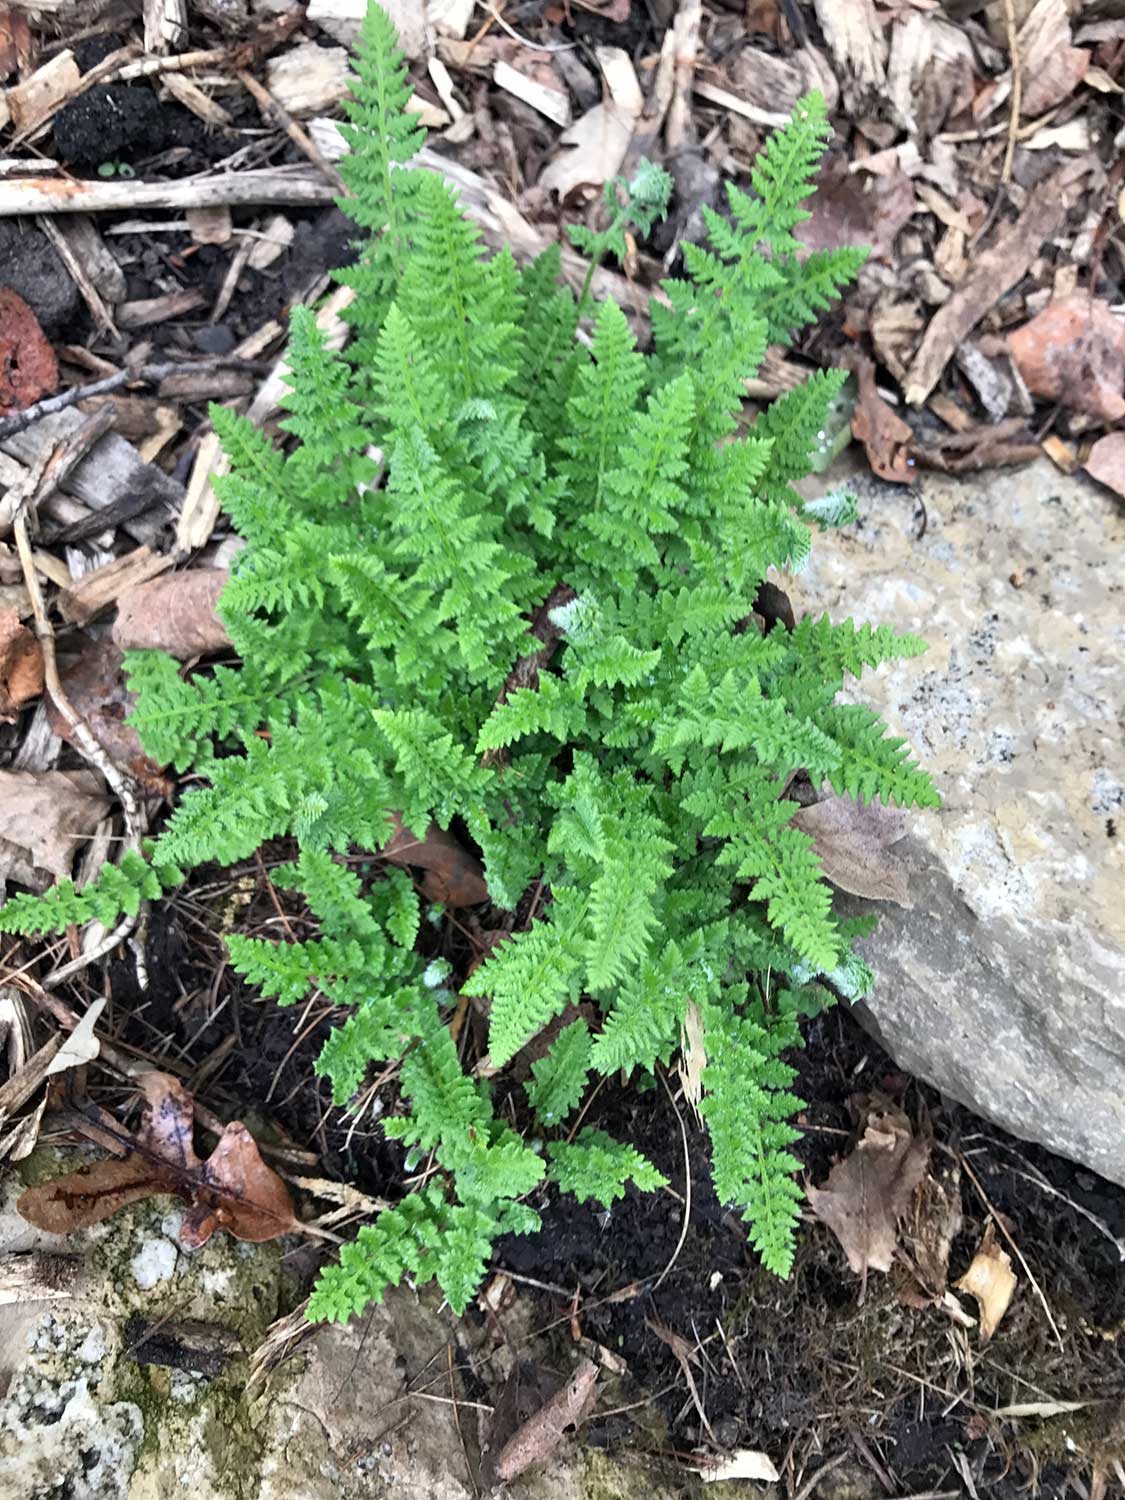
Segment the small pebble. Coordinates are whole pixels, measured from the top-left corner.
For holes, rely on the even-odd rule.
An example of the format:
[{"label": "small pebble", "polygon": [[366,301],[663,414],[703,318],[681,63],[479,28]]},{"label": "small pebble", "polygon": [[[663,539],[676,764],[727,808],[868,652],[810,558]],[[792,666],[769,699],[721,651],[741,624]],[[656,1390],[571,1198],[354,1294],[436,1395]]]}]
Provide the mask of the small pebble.
[{"label": "small pebble", "polygon": [[218,356],[229,354],[236,344],[236,337],[228,326],[221,324],[207,324],[192,333],[192,341],[201,352]]}]

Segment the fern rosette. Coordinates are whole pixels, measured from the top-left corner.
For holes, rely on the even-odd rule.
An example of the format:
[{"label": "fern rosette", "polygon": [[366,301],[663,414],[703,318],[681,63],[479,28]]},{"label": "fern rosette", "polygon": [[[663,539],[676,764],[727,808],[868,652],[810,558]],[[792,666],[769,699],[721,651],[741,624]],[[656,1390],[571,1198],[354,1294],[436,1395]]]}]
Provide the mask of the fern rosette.
[{"label": "fern rosette", "polygon": [[[350,345],[331,351],[307,308],[293,311],[284,448],[223,407],[211,413],[232,467],[215,485],[244,545],[220,610],[243,664],[182,675],[172,660],[145,652],[130,659],[137,725],[147,750],[205,783],[186,793],[147,855],[107,869],[93,886],[8,902],[0,926],[29,932],[114,917],[204,862],[245,860],[269,840],[295,839],[299,854],[277,879],[303,895],[320,934],[299,943],[230,938],[234,968],[284,1005],[318,990],[342,1008],[320,1064],[344,1106],[374,1063],[398,1062],[403,1112],[386,1126],[415,1157],[432,1153],[440,1174],[368,1225],[320,1277],[310,1315],[344,1319],[404,1276],[437,1280],[457,1311],[474,1295],[498,1234],[537,1227],[532,1197],[546,1184],[603,1203],[664,1181],[639,1152],[595,1129],[567,1130],[597,1075],[641,1075],[671,1061],[690,1000],[703,1020],[703,1103],[719,1199],[740,1208],[766,1266],[787,1274],[799,1205],[790,1050],[801,1042],[797,1018],[828,996],[817,976],[854,995],[865,976],[787,791],[798,772],[851,796],[933,806],[934,786],[868,710],[835,702],[847,674],[923,649],[915,638],[805,618],[792,630],[758,628],[754,606],[769,571],[800,568],[813,526],[848,518],[839,502],[807,508],[795,492],[843,376],[818,373],[745,426],[742,397],[766,350],[815,319],[863,260],[854,249],[803,256],[797,233],[828,131],[823,101],[812,95],[756,160],[750,193],[729,189],[729,217],[706,211],[711,248],[684,245],[685,278],[665,283],[645,349],[621,308],[564,286],[557,247],[522,268],[507,251],[489,257],[446,182],[411,164],[421,141],[390,22],[372,5],[361,31],[341,172],[351,192],[340,204],[368,238],[340,280],[352,289]],[[394,810],[416,835],[455,824],[480,850],[494,907],[514,912],[533,884],[542,894],[535,918],[491,951],[460,989],[487,1007],[490,1062],[498,1070],[549,1027],[554,1038],[523,1086],[539,1145],[493,1113],[489,1087],[466,1072],[447,1023],[452,997],[417,950],[424,904],[412,879],[389,866],[374,880],[343,856],[384,847]],[[669,180],[649,164],[608,194],[607,229],[574,236],[592,259],[623,250],[626,227],[650,228],[665,206]]]}]

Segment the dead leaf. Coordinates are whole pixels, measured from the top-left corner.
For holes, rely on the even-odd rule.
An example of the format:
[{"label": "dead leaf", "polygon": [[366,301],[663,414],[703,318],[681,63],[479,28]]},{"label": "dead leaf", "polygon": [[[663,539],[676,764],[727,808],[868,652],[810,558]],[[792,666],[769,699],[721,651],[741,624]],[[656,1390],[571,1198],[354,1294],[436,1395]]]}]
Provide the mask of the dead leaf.
[{"label": "dead leaf", "polygon": [[947,1291],[948,1265],[952,1244],[962,1226],[962,1213],[960,1171],[956,1166],[941,1178],[927,1173],[913,1199],[913,1212],[909,1225],[904,1226],[904,1238],[922,1294],[916,1301],[907,1294],[900,1294],[900,1299],[910,1305],[927,1305],[944,1297]]},{"label": "dead leaf", "polygon": [[905,398],[910,405],[921,405],[931,393],[956,348],[1003,294],[1023,278],[1044,242],[1057,231],[1081,190],[1081,181],[1089,172],[1090,162],[1084,158],[1060,168],[1031,193],[1018,220],[1000,234],[995,243],[975,257],[964,280],[933,316],[905,379]]},{"label": "dead leaf", "polygon": [[860,355],[855,362],[859,393],[851,423],[853,436],[864,445],[867,458],[873,472],[883,479],[900,483],[912,483],[915,477],[911,463],[914,440],[913,430],[886,402],[877,391],[873,361]]},{"label": "dead leaf", "polygon": [[702,1091],[702,1076],[707,1064],[703,1015],[697,1002],[689,999],[686,1005],[684,1019],[681,1029],[681,1058],[678,1071],[685,1098],[698,1117]]},{"label": "dead leaf", "polygon": [[1094,444],[1084,466],[1087,473],[1096,480],[1125,498],[1125,432],[1114,432],[1103,437]]},{"label": "dead leaf", "polygon": [[866,803],[843,796],[830,796],[793,814],[792,824],[812,838],[827,879],[844,891],[872,900],[890,900],[905,908],[912,909],[904,861],[887,851],[907,835],[907,815],[900,809],[887,807],[878,802]]},{"label": "dead leaf", "polygon": [[813,1213],[831,1229],[843,1248],[851,1269],[862,1277],[864,1290],[869,1269],[889,1272],[898,1240],[898,1221],[908,1210],[914,1191],[926,1172],[930,1150],[929,1141],[915,1138],[905,1113],[892,1107],[870,1112],[862,1138],[849,1155],[834,1166],[824,1187],[807,1186],[806,1191]]},{"label": "dead leaf", "polygon": [[[136,731],[126,721],[136,705],[125,684],[122,652],[113,642],[78,636],[76,654],[59,660],[61,686],[74,709],[85,721],[95,738],[115,764],[161,795],[171,795],[171,785],[162,774],[162,768],[145,754]],[[46,701],[48,722],[52,731],[69,741],[73,741],[73,729],[48,697]]]},{"label": "dead leaf", "polygon": [[118,599],[118,611],[112,633],[114,643],[123,650],[134,649],[163,650],[179,660],[209,655],[231,647],[230,638],[215,610],[229,577],[228,569],[196,568],[155,578],[126,590]]},{"label": "dead leaf", "polygon": [[146,1098],[145,1114],[136,1137],[118,1128],[112,1134],[125,1144],[126,1155],[104,1159],[27,1190],[16,1203],[21,1217],[48,1233],[66,1234],[102,1221],[130,1203],[158,1195],[175,1194],[190,1205],[179,1235],[185,1249],[201,1248],[217,1228],[225,1228],[238,1239],[256,1242],[270,1240],[299,1228],[285,1183],[262,1160],[255,1142],[241,1122],[227,1124],[211,1157],[201,1162],[194,1150],[193,1105],[190,1097],[175,1077],[151,1070],[136,1079]]},{"label": "dead leaf", "polygon": [[380,857],[404,868],[416,867],[424,871],[420,884],[426,899],[454,908],[475,905],[488,900],[488,891],[481,863],[463,848],[454,836],[432,822],[422,840],[403,825],[400,814],[392,813],[395,834],[380,851]]},{"label": "dead leaf", "polygon": [[[1020,417],[993,424],[978,424],[973,422],[952,433],[925,432],[916,439],[915,452],[919,465],[947,473],[975,472],[1000,466],[1027,463],[1039,456],[1041,448]],[[936,395],[929,403],[933,408],[939,399]]]},{"label": "dead leaf", "polygon": [[104,996],[92,1002],[75,1027],[64,1037],[63,1044],[46,1068],[46,1076],[51,1076],[75,1067],[80,1067],[95,1059],[99,1055],[100,1045],[94,1034],[94,1027],[106,1003]]},{"label": "dead leaf", "polygon": [[53,881],[70,877],[79,843],[90,835],[112,805],[99,774],[92,771],[0,772],[0,875],[38,892],[46,889]]},{"label": "dead leaf", "polygon": [[535,1464],[543,1461],[553,1454],[567,1435],[574,1432],[595,1398],[598,1370],[593,1361],[583,1357],[569,1381],[530,1416],[504,1445],[496,1459],[494,1470],[497,1482],[509,1483]]},{"label": "dead leaf", "polygon": [[909,177],[897,169],[885,175],[849,173],[846,160],[841,156],[835,159],[818,175],[815,194],[809,205],[810,217],[797,230],[802,245],[813,251],[849,246],[870,246],[876,258],[889,258],[897,235],[917,209],[914,187]]},{"label": "dead leaf", "polygon": [[1050,400],[1063,400],[1069,409],[1084,411],[1110,424],[1125,418],[1125,320],[1115,315],[1104,301],[1079,293],[1052,301],[1024,326],[1007,335],[1008,348],[1030,392]]},{"label": "dead leaf", "polygon": [[0,722],[15,722],[19,710],[43,691],[43,662],[41,648],[33,633],[21,624],[17,612],[13,609],[0,610]]},{"label": "dead leaf", "polygon": [[23,409],[56,390],[58,382],[58,365],[52,346],[46,338],[33,311],[25,301],[8,287],[0,286],[0,417]]},{"label": "dead leaf", "polygon": [[1017,41],[1021,62],[1021,117],[1033,120],[1055,106],[1070,98],[1084,77],[1090,64],[1090,52],[1071,46],[1071,28],[1067,0],[1038,0],[1018,33]]},{"label": "dead leaf", "polygon": [[982,1340],[987,1342],[995,1332],[1007,1309],[1018,1283],[1012,1270],[1010,1256],[996,1243],[995,1226],[990,1220],[980,1246],[967,1271],[956,1284],[957,1289],[970,1293],[980,1306],[980,1328]]},{"label": "dead leaf", "polygon": [[574,122],[559,138],[559,152],[540,174],[539,185],[545,191],[557,193],[560,200],[564,201],[581,186],[599,187],[617,175],[623,164],[633,133],[634,120],[611,101],[597,105]]}]

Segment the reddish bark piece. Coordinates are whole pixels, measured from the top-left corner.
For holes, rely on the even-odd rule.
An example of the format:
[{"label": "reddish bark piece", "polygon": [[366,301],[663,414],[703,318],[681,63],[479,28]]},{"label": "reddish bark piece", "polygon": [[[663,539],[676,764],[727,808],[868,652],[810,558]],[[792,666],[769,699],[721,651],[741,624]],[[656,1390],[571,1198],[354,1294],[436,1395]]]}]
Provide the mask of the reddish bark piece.
[{"label": "reddish bark piece", "polygon": [[228,570],[199,568],[159,577],[126,590],[118,600],[118,612],[112,633],[115,644],[122,649],[161,649],[180,660],[212,654],[231,647],[230,638],[216,612],[217,603],[229,577]]},{"label": "reddish bark piece", "polygon": [[853,436],[864,445],[868,461],[874,473],[891,482],[911,483],[915,476],[911,463],[914,439],[913,431],[880,396],[876,386],[874,365],[871,360],[861,356],[856,362],[859,394],[852,420]]},{"label": "reddish bark piece", "polygon": [[[60,683],[71,705],[84,721],[114,764],[127,771],[143,784],[162,795],[170,795],[171,785],[162,774],[163,768],[145,754],[136,731],[126,721],[136,704],[125,686],[121,651],[109,641],[96,641],[80,636],[78,654],[60,662]],[[53,732],[74,743],[74,734],[70,724],[47,696],[48,719]]]},{"label": "reddish bark piece", "polygon": [[20,709],[43,691],[43,662],[41,649],[33,633],[22,625],[15,610],[1,610],[0,615],[0,721],[14,722]]},{"label": "reddish bark piece", "polygon": [[27,16],[23,11],[8,5],[0,5],[0,84],[5,83],[15,69],[26,67],[34,51],[34,42]]},{"label": "reddish bark piece", "polygon": [[33,311],[24,300],[9,288],[0,286],[0,417],[21,410],[55,391],[58,383],[58,367],[54,351],[45,336]]},{"label": "reddish bark piece", "polygon": [[1069,409],[1084,411],[1109,423],[1125,419],[1125,321],[1114,315],[1106,303],[1080,293],[1054,300],[1029,322],[1008,335],[1007,343],[1023,380],[1031,392],[1051,400],[1062,400]]},{"label": "reddish bark piece", "polygon": [[421,889],[427,899],[453,908],[474,905],[489,900],[483,866],[451,835],[432,822],[422,840],[404,826],[400,814],[392,813],[395,834],[380,851],[380,857],[398,866],[422,868]]},{"label": "reddish bark piece", "polygon": [[813,1213],[832,1230],[844,1250],[852,1270],[866,1279],[869,1270],[889,1271],[898,1239],[898,1222],[908,1209],[914,1191],[926,1173],[930,1148],[927,1141],[914,1138],[907,1117],[897,1109],[870,1112],[862,1138],[850,1154],[834,1166],[824,1187],[807,1186],[807,1194]]},{"label": "reddish bark piece", "polygon": [[144,1117],[134,1145],[123,1158],[108,1158],[27,1190],[16,1202],[21,1217],[50,1233],[64,1234],[102,1221],[130,1203],[156,1195],[174,1194],[190,1205],[179,1235],[185,1249],[201,1248],[217,1228],[225,1228],[237,1238],[260,1243],[300,1228],[285,1183],[263,1162],[253,1139],[241,1121],[228,1123],[210,1157],[202,1163],[194,1150],[193,1103],[177,1079],[154,1070],[142,1074],[138,1081],[147,1099]]},{"label": "reddish bark piece", "polygon": [[1106,435],[1094,444],[1084,467],[1093,478],[1125,498],[1125,432],[1115,432]]}]

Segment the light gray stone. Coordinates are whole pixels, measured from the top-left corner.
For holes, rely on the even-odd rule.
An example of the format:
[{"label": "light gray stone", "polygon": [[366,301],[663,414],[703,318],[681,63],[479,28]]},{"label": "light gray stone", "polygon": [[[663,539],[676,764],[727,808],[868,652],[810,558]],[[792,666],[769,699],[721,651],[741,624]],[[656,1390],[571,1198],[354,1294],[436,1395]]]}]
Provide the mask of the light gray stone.
[{"label": "light gray stone", "polygon": [[795,609],[891,625],[926,637],[928,655],[869,672],[844,695],[878,710],[932,771],[945,800],[940,812],[913,813],[905,853],[910,864],[913,911],[844,899],[847,911],[878,910],[881,925],[865,949],[878,977],[865,1018],[899,1064],[1010,1131],[1085,1164],[1113,1181],[1125,1184],[1125,601],[1125,526],[1120,502],[1081,477],[1069,478],[1044,461],[1028,467],[962,479],[925,476],[919,496],[862,475],[848,482],[859,503],[860,524],[815,540],[810,566],[792,583]]}]

